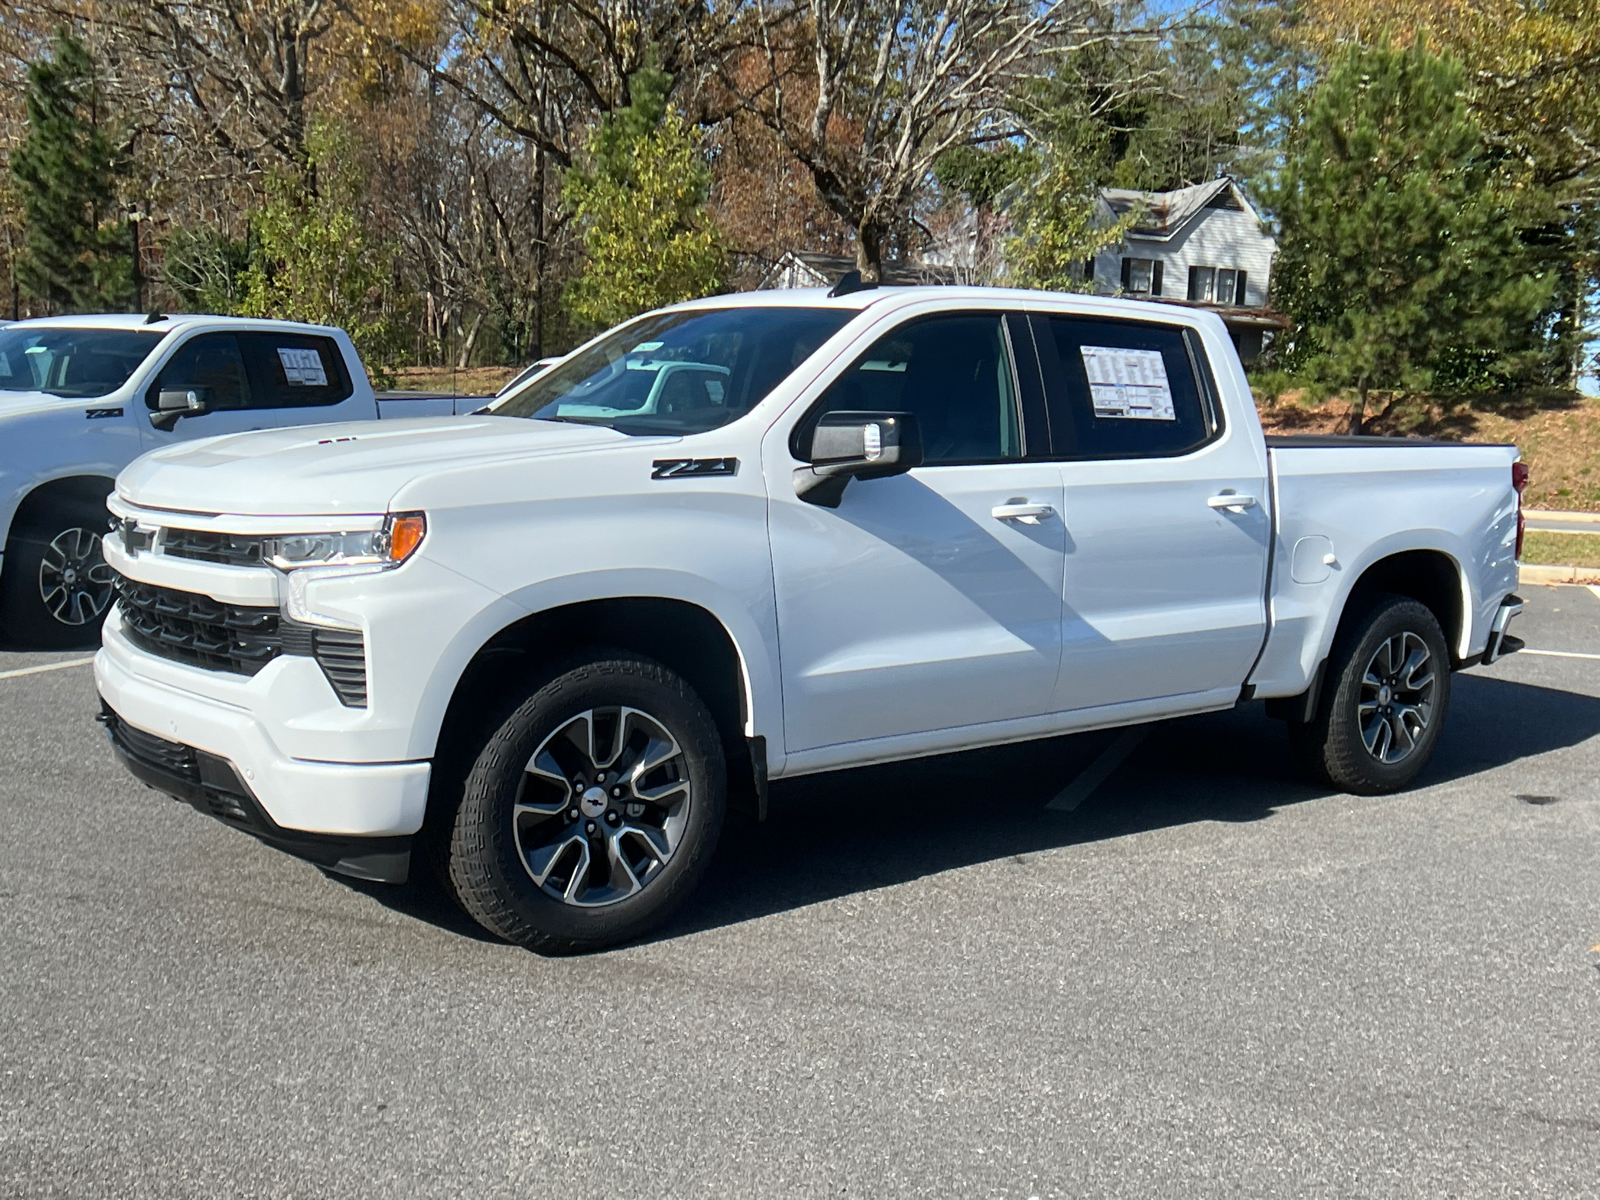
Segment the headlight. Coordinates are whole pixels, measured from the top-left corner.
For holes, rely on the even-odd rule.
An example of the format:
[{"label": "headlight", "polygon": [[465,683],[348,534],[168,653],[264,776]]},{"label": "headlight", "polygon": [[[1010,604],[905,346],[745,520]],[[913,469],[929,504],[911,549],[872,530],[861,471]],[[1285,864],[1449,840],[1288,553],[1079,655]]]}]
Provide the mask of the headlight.
[{"label": "headlight", "polygon": [[422,542],[426,532],[426,520],[421,512],[388,515],[381,529],[353,532],[337,532],[288,535],[264,540],[262,550],[265,561],[280,570],[288,572],[310,567],[375,565],[382,567],[398,566],[409,558]]}]

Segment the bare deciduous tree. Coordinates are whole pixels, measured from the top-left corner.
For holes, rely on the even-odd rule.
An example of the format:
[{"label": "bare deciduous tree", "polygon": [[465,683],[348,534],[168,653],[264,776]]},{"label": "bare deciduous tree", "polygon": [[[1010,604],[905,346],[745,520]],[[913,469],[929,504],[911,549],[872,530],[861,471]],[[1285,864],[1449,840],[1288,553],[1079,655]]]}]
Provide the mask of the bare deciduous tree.
[{"label": "bare deciduous tree", "polygon": [[[753,16],[767,66],[760,88],[743,90],[741,102],[764,120],[808,172],[823,202],[856,234],[857,264],[865,280],[878,279],[885,238],[909,231],[917,198],[928,183],[935,161],[955,145],[1004,138],[1011,130],[1008,106],[1022,77],[1039,70],[1042,56],[1094,37],[1091,26],[1102,10],[1096,0],[1050,0],[1044,5],[1019,0],[754,0]],[[739,79],[730,76],[727,86],[738,93]]]}]

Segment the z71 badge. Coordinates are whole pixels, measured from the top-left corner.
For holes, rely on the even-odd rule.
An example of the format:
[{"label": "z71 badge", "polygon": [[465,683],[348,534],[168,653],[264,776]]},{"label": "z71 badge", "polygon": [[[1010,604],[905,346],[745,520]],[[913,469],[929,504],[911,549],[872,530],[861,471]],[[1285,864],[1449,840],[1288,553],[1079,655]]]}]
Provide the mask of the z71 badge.
[{"label": "z71 badge", "polygon": [[654,460],[651,478],[664,479],[736,475],[739,463],[736,457],[721,458]]}]

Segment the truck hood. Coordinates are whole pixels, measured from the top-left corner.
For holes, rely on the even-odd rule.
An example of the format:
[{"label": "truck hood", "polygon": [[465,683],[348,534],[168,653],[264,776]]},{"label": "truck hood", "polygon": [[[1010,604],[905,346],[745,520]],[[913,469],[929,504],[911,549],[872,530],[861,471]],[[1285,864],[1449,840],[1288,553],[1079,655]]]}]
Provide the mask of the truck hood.
[{"label": "truck hood", "polygon": [[635,439],[604,427],[500,417],[444,417],[318,425],[226,435],[162,449],[137,460],[118,477],[118,494],[138,506],[198,512],[250,515],[329,515],[383,513],[398,489],[437,468],[457,469],[471,463],[544,457],[586,448],[625,443]]},{"label": "truck hood", "polygon": [[76,405],[83,407],[120,406],[117,401],[107,399],[93,400],[70,399],[41,392],[15,392],[5,391],[0,393],[0,419],[46,411],[56,411]]}]

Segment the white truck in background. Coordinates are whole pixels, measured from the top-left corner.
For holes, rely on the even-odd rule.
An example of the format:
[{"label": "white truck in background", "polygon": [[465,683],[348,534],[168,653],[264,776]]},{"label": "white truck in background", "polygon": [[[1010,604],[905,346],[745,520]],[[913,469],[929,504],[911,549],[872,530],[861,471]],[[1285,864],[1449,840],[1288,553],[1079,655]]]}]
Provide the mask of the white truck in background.
[{"label": "white truck in background", "polygon": [[[1406,787],[1428,759],[1446,717],[1452,672],[1512,650],[1522,474],[1516,448],[1387,439],[1264,439],[1238,355],[1214,313],[1131,301],[989,288],[838,289],[721,296],[645,315],[598,338],[475,417],[228,436],[148,454],[119,476],[105,558],[120,579],[95,671],[111,741],[135,776],[267,842],[349,875],[403,881],[418,857],[433,865],[466,911],[497,935],[548,952],[584,951],[639,935],[690,893],[715,846],[730,788],[761,809],[770,779],[1216,710],[1258,697],[1285,722],[1307,768],[1337,788],[1378,794]],[[973,804],[1008,803],[1003,787]]]},{"label": "white truck in background", "polygon": [[306,324],[209,316],[114,315],[61,317],[0,324],[0,639],[14,648],[51,648],[93,642],[111,598],[112,578],[99,549],[107,521],[104,504],[118,472],[142,453],[194,439],[243,431],[415,415],[439,416],[478,408],[483,398],[375,396],[354,347],[342,330]]}]

